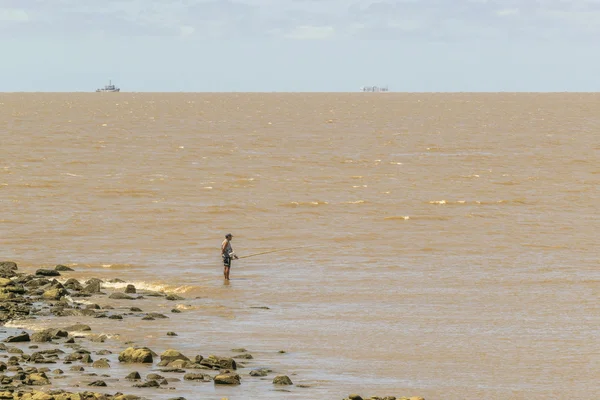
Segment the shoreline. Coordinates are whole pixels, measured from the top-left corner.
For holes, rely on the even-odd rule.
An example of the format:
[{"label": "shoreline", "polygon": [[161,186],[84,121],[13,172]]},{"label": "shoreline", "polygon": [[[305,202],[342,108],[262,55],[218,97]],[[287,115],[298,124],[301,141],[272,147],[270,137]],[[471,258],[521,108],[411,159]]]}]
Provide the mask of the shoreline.
[{"label": "shoreline", "polygon": [[[213,385],[219,387],[243,387],[248,380],[259,380],[266,390],[288,391],[291,387],[308,389],[312,386],[295,383],[296,376],[264,366],[246,348],[232,348],[228,354],[184,354],[177,349],[177,332],[171,331],[166,335],[174,339],[173,347],[157,352],[145,343],[135,343],[125,338],[113,339],[110,334],[96,334],[89,325],[96,317],[118,321],[127,318],[138,318],[144,321],[172,318],[174,327],[178,327],[177,316],[188,311],[173,307],[169,316],[145,307],[150,304],[144,299],[157,298],[175,302],[186,298],[177,295],[137,288],[117,278],[112,279],[103,287],[104,280],[92,278],[82,282],[68,276],[74,269],[59,264],[53,269],[37,269],[34,274],[20,272],[16,263],[7,261],[0,264],[0,398],[55,400],[86,399],[147,399],[158,394],[171,396],[168,400],[185,400],[177,396],[178,392],[194,390],[194,385]],[[40,317],[46,317],[53,325],[42,330],[22,329],[20,325]],[[60,317],[76,317],[79,323],[65,326]],[[424,400],[420,397],[397,397],[397,399]],[[348,399],[357,400],[364,399],[358,395],[349,395]],[[370,398],[392,400],[394,396]],[[101,306],[93,300],[104,300]],[[214,392],[214,398],[225,398]],[[283,355],[285,350],[273,350]]]}]

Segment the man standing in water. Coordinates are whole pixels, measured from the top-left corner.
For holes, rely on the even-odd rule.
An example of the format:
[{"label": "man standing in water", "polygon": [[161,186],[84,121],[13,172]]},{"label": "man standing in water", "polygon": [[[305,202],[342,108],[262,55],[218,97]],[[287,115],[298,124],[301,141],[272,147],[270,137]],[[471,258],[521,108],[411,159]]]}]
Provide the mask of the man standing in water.
[{"label": "man standing in water", "polygon": [[234,252],[230,243],[233,237],[231,233],[229,233],[225,236],[225,240],[222,243],[221,248],[221,252],[224,264],[224,276],[225,280],[229,280],[230,269],[231,265],[231,258],[238,259],[237,255]]}]

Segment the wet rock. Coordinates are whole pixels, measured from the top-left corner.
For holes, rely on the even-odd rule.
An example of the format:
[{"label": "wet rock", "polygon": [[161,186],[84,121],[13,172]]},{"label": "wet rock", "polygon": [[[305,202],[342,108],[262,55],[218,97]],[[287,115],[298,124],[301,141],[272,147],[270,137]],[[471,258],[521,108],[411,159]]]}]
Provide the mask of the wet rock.
[{"label": "wet rock", "polygon": [[92,367],[97,368],[110,368],[110,365],[108,360],[104,358],[103,358],[96,361],[92,364]]},{"label": "wet rock", "polygon": [[91,327],[87,326],[89,325],[81,324],[76,324],[74,325],[73,325],[63,328],[64,331],[71,332],[78,332],[91,331]]},{"label": "wet rock", "polygon": [[45,374],[46,373],[33,373],[28,375],[26,379],[24,381],[25,384],[39,386],[51,384],[48,378]]},{"label": "wet rock", "polygon": [[248,351],[244,348],[235,348],[230,350],[233,352],[235,352],[244,353]]},{"label": "wet rock", "polygon": [[101,293],[101,281],[92,281],[83,288],[82,291],[86,293],[92,294],[96,294]]},{"label": "wet rock", "polygon": [[211,376],[207,374],[197,373],[186,373],[183,378],[184,380],[189,381],[198,381],[209,382],[213,381]]},{"label": "wet rock", "polygon": [[7,261],[2,261],[4,262],[0,262],[0,269],[13,270],[13,271],[18,269],[17,265],[15,262]]},{"label": "wet rock", "polygon": [[185,373],[185,370],[176,368],[164,368],[159,370],[162,372],[165,373]]},{"label": "wet rock", "polygon": [[58,300],[62,298],[68,294],[68,293],[65,289],[61,288],[54,288],[56,289],[51,289],[44,292],[42,297],[47,300]]},{"label": "wet rock", "polygon": [[172,309],[171,312],[174,313],[181,313],[182,311],[178,309]]},{"label": "wet rock", "polygon": [[143,317],[142,320],[154,320],[156,319],[150,316],[147,315]]},{"label": "wet rock", "polygon": [[123,316],[118,314],[114,314],[108,317],[109,319],[118,320],[122,320],[123,318]]},{"label": "wet rock", "polygon": [[133,385],[134,387],[143,388],[155,388],[160,387],[160,384],[155,380],[151,380],[146,382],[145,383]]},{"label": "wet rock", "polygon": [[28,342],[30,341],[30,337],[28,333],[24,332],[20,334],[13,336],[9,336],[8,338],[4,340],[4,342],[9,343]]},{"label": "wet rock", "polygon": [[231,358],[225,357],[221,357],[213,355],[210,356],[201,360],[200,364],[216,369],[230,369],[235,370],[237,369],[237,365],[235,360]]},{"label": "wet rock", "polygon": [[253,356],[251,354],[247,353],[243,354],[242,354],[235,356],[234,357],[234,358],[239,359],[253,359]]},{"label": "wet rock", "polygon": [[112,351],[106,350],[101,350],[96,352],[97,355],[108,355],[112,354]]},{"label": "wet rock", "polygon": [[129,363],[153,363],[153,358],[152,351],[149,349],[144,347],[142,348],[136,348],[130,347],[120,353],[118,358],[120,362]]},{"label": "wet rock", "polygon": [[177,295],[175,294],[170,294],[166,296],[166,300],[173,301],[183,300],[186,298]]},{"label": "wet rock", "polygon": [[283,350],[279,350],[278,353],[280,354],[284,354],[287,352]]},{"label": "wet rock", "polygon": [[90,364],[93,363],[93,360],[90,354],[83,354],[79,360],[81,360],[79,361],[86,364]]},{"label": "wet rock", "polygon": [[70,371],[79,372],[85,371],[84,367],[80,366],[72,366],[71,368],[70,366]]},{"label": "wet rock", "polygon": [[124,293],[116,292],[114,293],[112,293],[109,297],[110,299],[121,300],[134,300],[135,298]]},{"label": "wet rock", "polygon": [[[171,368],[180,368],[184,369],[193,366],[193,365],[190,361],[182,360],[176,360],[168,363],[167,366]],[[165,361],[160,361],[163,362]]]},{"label": "wet rock", "polygon": [[136,293],[136,289],[134,285],[130,284],[128,284],[125,289],[125,293],[131,294],[135,294]]},{"label": "wet rock", "polygon": [[61,272],[73,271],[75,270],[71,268],[64,265],[59,265],[61,264],[57,265],[56,264],[55,270]]},{"label": "wet rock", "polygon": [[177,333],[170,331],[169,333],[168,331],[166,335],[169,336],[178,336]]},{"label": "wet rock", "polygon": [[273,380],[273,384],[278,385],[291,385],[293,384],[291,380],[288,376],[284,375],[277,375]]},{"label": "wet rock", "polygon": [[165,361],[170,362],[177,360],[181,360],[190,361],[189,358],[184,355],[178,351],[173,349],[169,349],[164,352],[160,355],[161,361]]},{"label": "wet rock", "polygon": [[88,384],[88,386],[97,387],[106,387],[107,385],[104,381],[98,380],[100,381],[95,381]]},{"label": "wet rock", "polygon": [[85,306],[86,309],[91,310],[99,310],[102,308],[99,305],[94,303],[95,304],[89,304]]},{"label": "wet rock", "polygon": [[148,313],[147,316],[148,316],[155,319],[168,319],[168,317],[163,314],[157,313]]},{"label": "wet rock", "polygon": [[47,269],[38,269],[35,273],[35,275],[40,276],[52,277],[61,275],[59,271]]},{"label": "wet rock", "polygon": [[56,375],[60,375],[64,374],[64,371],[60,369],[56,369],[53,371],[51,372]]},{"label": "wet rock", "polygon": [[164,377],[160,375],[155,373],[150,373],[152,374],[148,374],[146,378],[148,380],[160,380],[164,379]]},{"label": "wet rock", "polygon": [[130,310],[132,312],[142,312],[142,309],[141,309],[137,307],[131,307]]},{"label": "wet rock", "polygon": [[231,373],[229,372],[227,373],[223,373],[218,375],[214,378],[214,382],[215,384],[224,385],[240,385],[241,381],[241,379],[239,375],[235,373]]},{"label": "wet rock", "polygon": [[15,285],[15,281],[14,283],[11,279],[5,278],[0,278],[0,287],[13,286]]},{"label": "wet rock", "polygon": [[126,380],[140,380],[141,378],[140,374],[136,371],[132,372],[125,377]]},{"label": "wet rock", "polygon": [[270,371],[270,370],[262,368],[261,369],[257,369],[250,371],[249,375],[255,377],[262,377],[267,376]]}]

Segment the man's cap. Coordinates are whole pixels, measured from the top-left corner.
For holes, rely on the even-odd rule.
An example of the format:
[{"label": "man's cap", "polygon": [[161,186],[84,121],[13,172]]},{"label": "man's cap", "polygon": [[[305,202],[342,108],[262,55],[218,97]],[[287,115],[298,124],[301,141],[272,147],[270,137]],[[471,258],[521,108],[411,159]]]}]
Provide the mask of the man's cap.
[{"label": "man's cap", "polygon": [[226,239],[228,237],[232,237],[234,236],[230,233],[229,233],[225,235]]}]

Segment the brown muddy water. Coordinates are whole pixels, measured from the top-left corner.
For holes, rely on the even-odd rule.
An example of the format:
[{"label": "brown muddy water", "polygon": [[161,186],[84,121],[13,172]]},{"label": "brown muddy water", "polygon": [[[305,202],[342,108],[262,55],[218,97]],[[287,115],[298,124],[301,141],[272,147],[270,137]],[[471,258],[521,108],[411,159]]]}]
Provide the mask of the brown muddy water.
[{"label": "brown muddy water", "polygon": [[[289,394],[277,390],[267,381],[245,379],[239,388],[216,388],[210,384],[180,384],[176,395],[242,398],[339,399],[354,391],[366,395],[420,395],[428,399],[590,399],[600,396],[600,277],[597,236],[600,225],[600,94],[72,94],[0,94],[0,259],[16,261],[26,271],[62,263],[77,269],[69,277],[121,278],[138,286],[176,292],[187,299],[175,303],[153,298],[134,306],[168,311],[175,306],[185,311],[166,320],[38,319],[9,325],[36,329],[84,321],[116,343],[133,340],[160,352],[171,346],[189,354],[227,354],[234,347],[246,347],[255,357],[251,367],[270,367],[309,387],[291,386]],[[226,232],[234,233],[233,247],[240,256],[281,248],[313,246],[234,261],[231,283],[224,284],[218,246]],[[110,390],[131,393],[130,382],[107,381]],[[121,378],[130,367],[116,366],[109,372]],[[58,381],[62,388],[76,384],[75,378]],[[160,393],[152,398],[172,398],[176,393]],[[174,339],[164,334],[172,329],[180,335]]]}]

